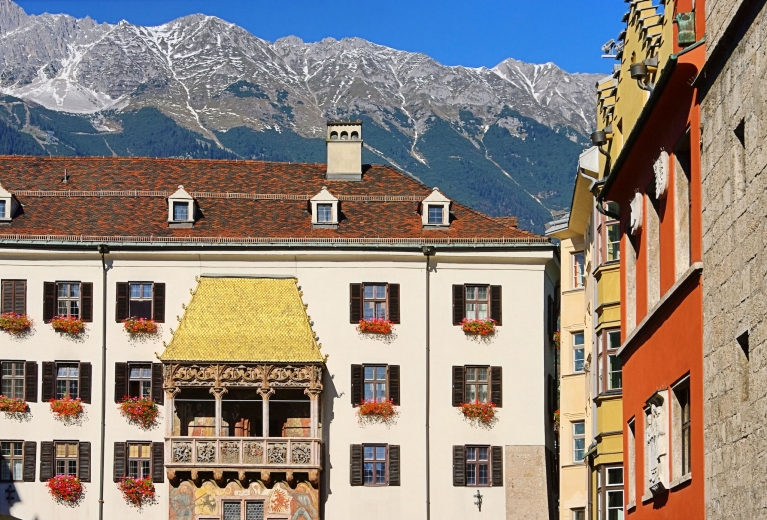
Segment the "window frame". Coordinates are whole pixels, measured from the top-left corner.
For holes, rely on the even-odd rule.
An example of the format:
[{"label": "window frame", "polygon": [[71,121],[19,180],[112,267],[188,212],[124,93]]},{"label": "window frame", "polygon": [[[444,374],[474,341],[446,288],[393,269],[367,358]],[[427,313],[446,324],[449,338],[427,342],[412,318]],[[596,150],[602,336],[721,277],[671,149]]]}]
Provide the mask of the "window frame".
[{"label": "window frame", "polygon": [[[572,289],[583,289],[585,286],[585,251],[578,251],[571,254],[572,268]],[[577,261],[580,257],[580,263]]]},{"label": "window frame", "polygon": [[[73,400],[79,398],[82,391],[81,378],[81,363],[77,362],[69,362],[64,361],[60,362],[54,362],[53,391],[55,399],[62,399],[65,395],[69,395]],[[58,384],[60,380],[63,381],[76,381],[77,385],[77,395],[72,395],[66,392],[59,398],[59,386]],[[75,378],[70,376],[62,377],[59,376],[59,367],[67,366],[69,368],[77,368],[77,377]]]},{"label": "window frame", "polygon": [[[488,284],[464,284],[464,308],[463,310],[464,318],[471,320],[492,319],[491,312],[491,286]],[[483,319],[479,317],[479,307],[482,303],[486,305],[486,315]],[[474,316],[469,317],[468,304],[472,304],[475,306],[474,311]],[[472,299],[468,298],[470,288],[475,290],[476,297]],[[484,288],[486,297],[483,299],[479,298],[479,290]]]},{"label": "window frame", "polygon": [[[379,402],[388,401],[390,392],[389,375],[389,364],[363,364],[362,393],[364,403],[365,402]],[[368,382],[372,382],[373,386],[373,394],[374,396],[372,401],[368,401],[365,396],[365,389]],[[379,400],[377,395],[377,384],[382,381],[384,385],[384,396],[383,401]],[[366,368],[371,368],[374,370],[373,379],[368,379],[366,376]],[[377,368],[384,368],[384,376],[383,380],[377,378]]]},{"label": "window frame", "polygon": [[[127,362],[126,387],[126,393],[129,397],[148,398],[152,398],[152,363],[136,362]],[[140,376],[134,378],[131,375],[131,371],[135,368],[140,370],[148,368],[150,374],[146,377]],[[139,391],[135,396],[130,387],[132,382],[137,382],[139,385]],[[148,392],[144,395],[142,382],[148,382]]]},{"label": "window frame", "polygon": [[[12,440],[2,440],[0,443],[0,464],[2,467],[6,467],[6,461],[8,461],[7,465],[10,476],[8,479],[3,478],[2,469],[0,467],[0,482],[18,482],[23,481],[24,465],[24,441]],[[16,461],[20,461],[19,475],[17,476],[13,470],[14,466],[12,461]],[[3,455],[3,444],[10,444],[10,455]],[[14,451],[15,445],[19,445],[20,449],[19,454],[15,454]]]},{"label": "window frame", "polygon": [[[362,444],[362,485],[368,487],[381,487],[389,485],[389,472],[390,468],[389,455],[389,444],[373,443],[369,443],[367,444]],[[384,482],[382,483],[376,482],[376,471],[377,465],[383,463],[384,465]],[[365,466],[370,463],[373,464],[373,482],[370,483],[366,482],[365,471]],[[379,459],[377,455],[377,448],[384,448],[384,459]],[[373,458],[371,459],[366,457],[366,448],[373,448]]]},{"label": "window frame", "polygon": [[[586,444],[585,446],[586,435],[585,420],[580,420],[576,421],[571,421],[572,445],[573,450],[572,453],[572,458],[573,464],[581,464],[585,463],[585,458]],[[580,449],[582,456],[579,460],[576,456],[576,454],[579,450],[576,444],[577,441],[582,441],[583,445]],[[576,434],[576,425],[583,425],[583,433]]]},{"label": "window frame", "polygon": [[[172,222],[187,222],[191,219],[189,218],[190,212],[190,202],[185,200],[173,200],[171,206],[172,218],[173,218]],[[177,209],[181,209],[183,206],[185,214],[184,218],[179,218],[176,211]]]},{"label": "window frame", "polygon": [[[610,516],[610,511],[618,510],[622,513],[621,517],[625,518],[625,494],[624,485],[626,481],[626,472],[623,464],[606,464],[600,465],[597,469],[597,489],[596,491],[599,505],[597,513],[597,520],[609,520]],[[618,483],[611,483],[608,478],[611,469],[621,469],[621,481]],[[620,507],[611,507],[609,499],[610,495],[620,493]]]},{"label": "window frame", "polygon": [[240,504],[240,518],[237,520],[246,520],[247,510],[247,504],[252,503],[262,503],[262,510],[263,514],[262,518],[266,518],[266,503],[264,500],[242,499],[238,500],[231,496],[227,495],[220,501],[221,517],[223,520],[224,516],[224,504],[229,503],[236,503]]},{"label": "window frame", "polygon": [[[125,458],[126,462],[125,473],[126,477],[133,478],[152,478],[152,443],[149,441],[129,441],[125,443]],[[131,456],[131,447],[134,446],[138,448],[138,456],[134,457]],[[141,447],[146,447],[148,451],[148,456],[146,457],[142,456],[141,451]],[[136,462],[137,471],[135,475],[133,473],[131,467],[131,462]],[[142,467],[144,462],[146,462],[146,475],[142,477],[143,471]]]},{"label": "window frame", "polygon": [[[622,392],[622,361],[617,355],[621,342],[621,328],[607,328],[601,330],[598,334],[598,351],[596,368],[597,372],[597,393],[600,394],[609,392],[614,393]],[[613,386],[613,374],[619,373],[620,381],[619,386]],[[617,335],[617,342],[611,347],[610,339],[613,335]],[[619,364],[619,370],[615,370],[610,360],[616,360]]]},{"label": "window frame", "polygon": [[[443,204],[427,204],[427,225],[442,225],[444,222],[444,213],[445,209]],[[439,211],[439,220],[433,220],[433,216],[436,218],[436,213],[433,215],[432,210]]]},{"label": "window frame", "polygon": [[[464,365],[464,401],[469,404],[477,402],[483,404],[491,402],[491,371],[492,369],[490,365]],[[485,400],[479,400],[479,392],[481,386],[485,386]],[[468,400],[469,391],[469,387],[474,387],[473,391],[476,398],[472,400]],[[485,369],[485,380],[479,379],[479,369]],[[469,380],[468,374],[470,370],[474,370],[476,375],[475,379]]]},{"label": "window frame", "polygon": [[[129,318],[135,317],[138,318],[143,318],[149,320],[154,318],[154,311],[155,283],[150,281],[132,281],[127,282],[128,286],[127,302]],[[138,313],[133,312],[132,305],[133,301],[138,302],[149,302],[149,316],[138,316]],[[132,286],[140,286],[141,290],[142,296],[135,298],[132,295]],[[143,296],[143,287],[149,284],[151,293],[149,297]]]},{"label": "window frame", "polygon": [[[56,307],[54,316],[59,316],[74,317],[78,319],[82,319],[83,311],[83,299],[82,295],[83,291],[83,283],[80,281],[56,281]],[[61,285],[67,285],[70,289],[71,294],[71,287],[76,286],[78,287],[78,297],[67,296],[63,297],[60,295]],[[77,315],[72,314],[72,303],[76,301],[78,311]],[[66,306],[66,313],[61,313],[61,305],[63,302]]]},{"label": "window frame", "polygon": [[6,213],[8,205],[7,202],[9,202],[5,199],[0,199],[0,220],[4,220],[8,218],[7,216],[6,218]]},{"label": "window frame", "polygon": [[[464,448],[464,455],[465,473],[466,487],[492,487],[492,446],[488,445],[466,445]],[[487,482],[484,484],[480,483],[480,466],[486,466],[486,474]],[[469,465],[474,465],[474,483],[469,483]],[[479,449],[487,449],[487,459],[479,459]],[[473,449],[477,450],[477,458],[473,459],[469,458],[469,449]]]},{"label": "window frame", "polygon": [[[18,360],[2,360],[0,363],[0,394],[7,396],[5,397],[19,398],[24,400],[26,399],[25,392],[26,370],[26,362]],[[8,376],[5,375],[4,371],[6,364],[12,365],[12,371],[14,365],[20,364],[22,369],[20,376],[16,374],[12,374]],[[3,383],[8,380],[12,381],[11,392],[5,392],[3,389]],[[16,395],[16,389],[14,383],[20,380],[21,382],[21,395]]]},{"label": "window frame", "polygon": [[4,294],[0,295],[2,298],[0,305],[0,312],[4,313],[9,312],[16,312],[17,303],[16,284],[23,283],[24,287],[22,298],[23,298],[22,312],[18,314],[26,314],[27,310],[27,292],[28,284],[26,279],[2,279],[0,282],[0,290],[4,291],[5,284],[12,284],[11,299],[12,300],[11,309],[4,308]]},{"label": "window frame", "polygon": [[692,471],[691,458],[692,454],[691,423],[691,398],[690,376],[689,373],[671,387],[673,401],[672,406],[672,443],[679,443],[679,456],[672,455],[672,479],[677,480],[690,475]]},{"label": "window frame", "polygon": [[[319,224],[331,224],[334,222],[333,217],[333,204],[329,202],[318,202],[316,205],[317,210],[316,223]],[[326,209],[327,211],[327,215],[323,214]]]},{"label": "window frame", "polygon": [[[361,295],[362,301],[362,319],[366,320],[373,319],[380,319],[389,320],[390,303],[389,292],[389,282],[383,282],[379,283],[373,282],[368,282],[366,283],[362,283]],[[384,287],[385,294],[384,298],[379,298],[375,296],[375,288],[373,297],[369,298],[366,297],[365,293],[366,287],[380,287]],[[365,318],[366,302],[374,302],[374,314],[372,318]],[[377,303],[384,303],[384,318],[377,318]]]},{"label": "window frame", "polygon": [[[53,460],[52,467],[54,475],[66,475],[68,476],[73,475],[79,477],[79,472],[80,466],[79,462],[80,456],[80,443],[77,441],[53,441]],[[60,445],[75,446],[75,453],[74,458],[68,455],[61,458],[58,454],[58,448]],[[71,468],[70,464],[67,464],[66,469],[66,473],[59,472],[58,467],[58,462],[61,460],[65,461],[69,463],[74,462],[74,473],[70,472]]]},{"label": "window frame", "polygon": [[[615,263],[620,261],[620,250],[621,234],[620,221],[600,214],[600,221],[598,226],[596,235],[598,246],[598,265]],[[618,240],[613,242],[609,241],[609,229],[614,227],[618,231]],[[617,245],[617,257],[610,259],[610,245]],[[609,206],[613,203],[608,203],[608,208],[612,210]],[[616,251],[615,247],[612,251]]]},{"label": "window frame", "polygon": [[[577,331],[571,332],[571,339],[573,358],[572,368],[574,373],[583,373],[585,370],[585,332],[581,330],[582,331]],[[576,343],[576,338],[578,335],[582,335],[582,343]],[[577,359],[576,353],[578,350],[581,353],[580,360]],[[580,363],[580,368],[578,368],[578,363]]]}]

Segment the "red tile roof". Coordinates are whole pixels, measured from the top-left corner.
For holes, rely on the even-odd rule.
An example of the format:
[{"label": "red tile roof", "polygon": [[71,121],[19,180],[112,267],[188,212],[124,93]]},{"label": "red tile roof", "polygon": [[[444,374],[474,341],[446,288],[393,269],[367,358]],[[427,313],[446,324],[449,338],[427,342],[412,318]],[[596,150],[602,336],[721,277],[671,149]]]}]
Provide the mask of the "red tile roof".
[{"label": "red tile roof", "polygon": [[[484,238],[540,238],[534,234],[518,229],[508,219],[495,219],[455,202],[451,206],[451,226],[447,229],[423,229],[418,203],[432,192],[429,187],[388,166],[376,165],[363,167],[363,181],[325,180],[326,165],[322,164],[136,158],[0,157],[0,184],[17,198],[22,206],[10,224],[0,228],[0,235],[86,235],[108,237],[248,237],[277,238],[300,237],[312,239],[405,238],[435,239]],[[192,229],[168,228],[167,198],[180,184],[196,197],[201,215]],[[308,199],[320,192],[323,185],[340,200],[340,223],[336,229],[312,229]],[[63,183],[66,170],[68,181]]]}]

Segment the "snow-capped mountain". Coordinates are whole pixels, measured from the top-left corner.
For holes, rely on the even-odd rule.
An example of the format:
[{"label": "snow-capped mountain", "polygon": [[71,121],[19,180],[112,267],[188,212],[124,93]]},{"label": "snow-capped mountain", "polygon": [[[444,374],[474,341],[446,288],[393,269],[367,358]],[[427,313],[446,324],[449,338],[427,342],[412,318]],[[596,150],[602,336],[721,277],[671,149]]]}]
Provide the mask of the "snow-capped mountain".
[{"label": "snow-capped mountain", "polygon": [[[124,21],[113,25],[61,14],[28,15],[12,0],[0,0],[0,93],[40,105],[54,111],[83,114],[98,131],[113,131],[120,126],[109,122],[110,114],[152,107],[224,149],[242,155],[221,140],[222,133],[243,126],[257,132],[290,131],[304,138],[323,137],[325,121],[330,118],[363,117],[396,137],[405,153],[388,153],[385,143],[365,138],[369,150],[381,159],[423,178],[422,168],[435,168],[423,141],[436,124],[446,123],[469,146],[479,150],[508,184],[524,185],[519,172],[505,170],[489,154],[483,139],[490,128],[501,128],[510,136],[525,139],[528,131],[519,116],[536,121],[573,142],[581,142],[593,126],[595,74],[569,74],[553,64],[532,65],[509,58],[492,68],[445,66],[423,54],[400,51],[355,38],[306,43],[294,36],[268,42],[222,19],[201,15],[187,16],[156,27],[137,26]],[[547,192],[524,188],[534,203],[551,209],[562,204],[546,204]]]}]

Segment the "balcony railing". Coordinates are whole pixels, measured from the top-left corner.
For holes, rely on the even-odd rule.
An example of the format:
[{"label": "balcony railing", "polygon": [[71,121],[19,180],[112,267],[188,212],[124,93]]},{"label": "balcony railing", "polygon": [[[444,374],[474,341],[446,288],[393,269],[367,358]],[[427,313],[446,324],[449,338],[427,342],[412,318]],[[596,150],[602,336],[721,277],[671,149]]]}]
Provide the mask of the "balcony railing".
[{"label": "balcony railing", "polygon": [[273,438],[239,437],[172,437],[166,441],[170,449],[166,450],[167,456],[166,466],[177,468],[203,469],[224,468],[241,469],[260,468],[277,470],[320,469],[320,460],[321,440],[311,438],[295,438],[277,437]]}]

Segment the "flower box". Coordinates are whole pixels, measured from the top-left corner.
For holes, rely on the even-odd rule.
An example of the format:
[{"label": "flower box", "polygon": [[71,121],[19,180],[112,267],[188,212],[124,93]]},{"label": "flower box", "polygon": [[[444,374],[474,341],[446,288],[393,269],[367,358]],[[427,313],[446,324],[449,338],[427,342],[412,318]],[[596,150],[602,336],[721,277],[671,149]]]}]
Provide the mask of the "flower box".
[{"label": "flower box", "polygon": [[71,475],[57,475],[47,481],[46,485],[50,493],[57,502],[63,503],[69,505],[76,505],[83,497],[84,488],[78,477]]},{"label": "flower box", "polygon": [[560,347],[560,343],[561,337],[560,332],[559,330],[554,333],[552,338],[555,348],[559,349]]},{"label": "flower box", "polygon": [[359,332],[375,334],[388,335],[392,333],[392,322],[388,320],[378,319],[372,318],[374,319],[360,320],[358,328]]},{"label": "flower box", "polygon": [[4,412],[8,414],[25,414],[29,412],[29,407],[27,403],[23,399],[17,398],[11,398],[0,394],[0,412]]},{"label": "flower box", "polygon": [[75,419],[81,416],[84,410],[80,398],[73,399],[68,395],[60,399],[51,399],[49,400],[51,411],[57,418],[64,419]]},{"label": "flower box", "polygon": [[554,428],[555,431],[559,431],[560,427],[560,410],[556,410],[553,414],[553,418]]},{"label": "flower box", "polygon": [[3,313],[0,317],[0,329],[11,334],[18,335],[22,334],[30,329],[33,325],[33,321],[29,318],[27,314]]},{"label": "flower box", "polygon": [[126,332],[132,336],[141,335],[156,334],[158,331],[158,325],[154,320],[142,318],[132,317],[124,320],[124,328]]},{"label": "flower box", "polygon": [[367,422],[378,422],[388,424],[392,422],[400,414],[391,399],[386,401],[363,401],[359,406],[357,412],[358,419],[360,423]]},{"label": "flower box", "polygon": [[472,422],[479,423],[488,426],[492,424],[496,418],[495,413],[496,404],[491,402],[483,403],[476,401],[472,403],[461,403],[460,408],[462,414]]},{"label": "flower box", "polygon": [[485,336],[492,335],[495,331],[496,321],[490,318],[482,319],[470,319],[464,318],[461,323],[462,329],[466,334]]},{"label": "flower box", "polygon": [[128,419],[131,424],[135,424],[144,429],[148,429],[155,425],[159,414],[159,410],[156,403],[150,398],[138,398],[125,396],[119,406],[121,414]]},{"label": "flower box", "polygon": [[127,503],[135,507],[140,508],[145,505],[151,504],[156,501],[155,488],[151,478],[136,478],[124,477],[118,483],[118,487]]},{"label": "flower box", "polygon": [[75,337],[85,331],[85,324],[82,319],[70,316],[54,316],[50,322],[52,327],[55,331],[68,334]]}]

